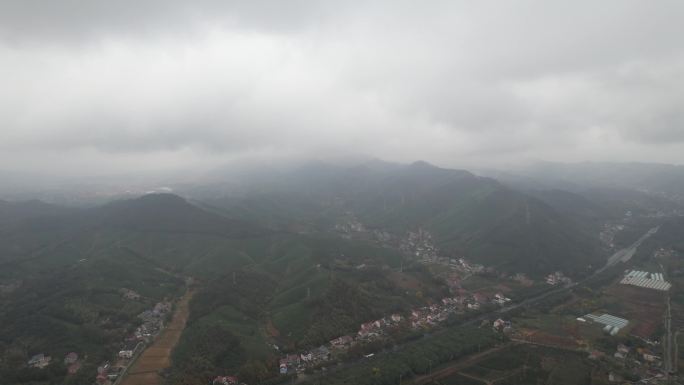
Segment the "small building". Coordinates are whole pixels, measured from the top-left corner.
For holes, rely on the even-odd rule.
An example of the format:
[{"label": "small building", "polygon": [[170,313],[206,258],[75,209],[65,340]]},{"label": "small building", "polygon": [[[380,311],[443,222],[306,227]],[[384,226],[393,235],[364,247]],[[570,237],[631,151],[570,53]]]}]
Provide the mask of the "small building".
[{"label": "small building", "polygon": [[617,352],[619,352],[626,355],[627,354],[630,352],[630,348],[623,344],[618,344],[617,348]]},{"label": "small building", "polygon": [[329,360],[330,356],[330,352],[328,348],[324,346],[320,346],[312,351],[313,360],[318,361],[325,361]]},{"label": "small building", "polygon": [[660,358],[657,356],[649,354],[644,353],[643,356],[642,356],[645,361],[650,362],[655,362],[659,360]]},{"label": "small building", "polygon": [[304,353],[300,354],[301,361],[307,362],[311,362],[313,360],[313,356],[311,352],[306,352],[308,353]]},{"label": "small building", "polygon": [[351,336],[345,335],[330,341],[330,343],[333,347],[337,348],[341,348],[346,347],[350,345],[354,342],[354,340]]},{"label": "small building", "polygon": [[218,376],[213,380],[212,384],[215,385],[237,385],[238,381],[237,377],[233,376]]},{"label": "small building", "polygon": [[125,359],[131,359],[133,355],[133,350],[121,350],[118,354],[119,357]]},{"label": "small building", "polygon": [[51,357],[41,353],[42,354],[37,354],[32,357],[31,358],[28,362],[28,366],[36,368],[42,369],[49,365],[51,361]]},{"label": "small building", "polygon": [[140,295],[136,292],[130,289],[124,288],[123,287],[120,291],[122,295],[125,299],[132,300],[138,300],[140,299]]},{"label": "small building", "polygon": [[78,361],[78,354],[74,352],[71,352],[67,354],[64,359],[64,364],[68,366],[69,365],[74,363]]},{"label": "small building", "polygon": [[286,364],[291,367],[294,366],[296,366],[300,364],[300,356],[297,354],[288,354],[285,359],[286,360]]},{"label": "small building", "polygon": [[502,294],[500,293],[498,293],[494,295],[493,302],[497,304],[502,305],[506,304],[506,303],[511,301],[511,299],[506,297]]}]

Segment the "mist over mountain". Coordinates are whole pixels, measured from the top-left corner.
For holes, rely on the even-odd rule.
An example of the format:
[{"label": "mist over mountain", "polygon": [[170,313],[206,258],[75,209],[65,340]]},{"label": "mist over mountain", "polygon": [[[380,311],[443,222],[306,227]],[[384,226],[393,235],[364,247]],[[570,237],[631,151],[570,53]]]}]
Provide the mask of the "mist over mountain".
[{"label": "mist over mountain", "polygon": [[684,185],[684,2],[675,0],[533,1],[230,1],[0,0],[0,385],[463,385],[680,383],[684,367]]}]

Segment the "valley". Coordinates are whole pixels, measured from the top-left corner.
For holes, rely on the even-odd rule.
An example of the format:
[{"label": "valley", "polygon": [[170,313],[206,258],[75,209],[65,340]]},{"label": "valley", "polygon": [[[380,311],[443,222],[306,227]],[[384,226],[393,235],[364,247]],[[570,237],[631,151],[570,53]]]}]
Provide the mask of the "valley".
[{"label": "valley", "polygon": [[162,372],[171,366],[171,354],[185,328],[189,314],[189,304],[192,299],[194,292],[189,289],[178,301],[175,305],[174,313],[169,324],[165,326],[163,330],[153,341],[150,346],[146,347],[139,357],[133,361],[124,373],[121,380],[114,383],[117,385],[155,385],[163,383]]},{"label": "valley", "polygon": [[[630,301],[643,296],[618,285],[625,269],[659,272],[675,261],[676,250],[653,266],[655,247],[670,250],[677,245],[678,217],[606,213],[590,217],[563,214],[568,201],[596,210],[596,203],[562,194],[562,199],[539,199],[463,171],[445,170],[421,163],[396,167],[375,163],[368,167],[353,170],[323,167],[323,177],[304,184],[313,170],[297,171],[281,180],[270,180],[267,197],[249,194],[225,199],[184,198],[170,194],[152,194],[90,208],[54,208],[48,205],[5,205],[8,215],[0,230],[1,263],[8,268],[0,278],[8,320],[28,320],[0,331],[3,369],[12,385],[30,381],[63,381],[69,385],[172,384],[194,385],[242,383],[354,384],[443,383],[465,381],[505,383],[534,376],[559,376],[556,365],[501,367],[479,362],[521,348],[532,358],[541,349],[552,349],[561,363],[568,353],[594,382],[619,372],[624,378],[630,370],[613,368],[615,363],[583,357],[618,343],[648,350],[647,356],[660,356],[665,378],[676,372],[678,316],[662,324],[666,334],[661,345],[659,322],[638,311]],[[611,338],[592,327],[571,327],[580,317],[615,313],[635,325]],[[162,314],[158,319],[169,324],[158,332],[145,309],[174,302],[174,316]],[[73,331],[70,340],[59,339],[63,331],[37,339],[32,325],[59,325]],[[78,355],[79,368],[63,366],[58,358],[72,351]],[[30,307],[42,285],[49,308]],[[106,331],[97,347],[86,342],[95,330]],[[39,354],[53,359],[39,365],[21,363]],[[672,294],[672,314],[680,314],[679,296]],[[294,198],[306,184],[306,200]],[[572,332],[559,332],[556,322]],[[680,290],[673,277],[673,292]],[[665,305],[652,311],[665,313]],[[460,347],[455,351],[446,340]]]}]

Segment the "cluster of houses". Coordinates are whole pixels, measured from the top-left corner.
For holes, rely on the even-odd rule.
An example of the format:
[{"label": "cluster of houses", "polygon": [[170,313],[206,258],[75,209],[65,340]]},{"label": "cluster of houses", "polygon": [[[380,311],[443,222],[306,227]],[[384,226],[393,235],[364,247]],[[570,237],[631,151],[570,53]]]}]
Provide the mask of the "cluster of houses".
[{"label": "cluster of houses", "polygon": [[353,345],[378,339],[387,334],[389,328],[398,326],[405,318],[398,314],[393,314],[387,317],[361,324],[356,334],[350,335],[344,335],[329,341],[329,343],[299,354],[289,354],[282,357],[279,362],[279,370],[281,374],[286,374],[294,370],[301,372],[307,367],[312,367],[331,360],[333,353],[343,352],[349,349]]},{"label": "cluster of houses", "polygon": [[412,328],[414,329],[433,326],[444,321],[452,314],[469,310],[479,310],[482,305],[489,304],[494,304],[503,306],[512,300],[501,293],[497,293],[491,297],[479,292],[470,294],[462,290],[456,296],[452,297],[443,298],[440,303],[417,309],[412,311],[410,319]]},{"label": "cluster of houses", "polygon": [[[662,369],[662,359],[648,348],[640,347],[633,348],[622,344],[618,344],[612,357],[623,367],[635,370],[643,378],[640,383],[657,383],[659,378],[663,378]],[[611,373],[615,383],[620,381],[622,377],[615,373]]]},{"label": "cluster of houses", "polygon": [[546,283],[553,286],[560,285],[564,285],[571,284],[572,280],[568,277],[564,276],[563,272],[557,271],[556,272],[549,274],[545,277]]},{"label": "cluster of houses", "polygon": [[[97,384],[102,385],[106,385],[116,380],[130,363],[130,360],[140,351],[144,348],[144,345],[157,335],[163,327],[164,320],[173,308],[171,302],[159,302],[151,309],[145,311],[138,315],[142,322],[133,333],[125,338],[117,355],[119,360],[114,366],[107,362],[101,364],[98,368],[96,379]],[[121,295],[135,295],[136,293],[125,288]]]},{"label": "cluster of houses", "polygon": [[658,259],[669,258],[677,256],[677,252],[675,250],[671,249],[660,248],[654,252],[654,257]]},{"label": "cluster of houses", "polygon": [[97,367],[96,383],[102,385],[111,383],[117,379],[124,371],[124,367],[118,366],[111,366],[108,362],[101,365]]},{"label": "cluster of houses", "polygon": [[171,312],[172,306],[170,302],[158,302],[152,310],[147,310],[138,315],[138,318],[142,319],[143,323],[134,331],[133,337],[138,340],[143,340],[148,339],[157,334],[163,326],[164,318]]},{"label": "cluster of houses", "polygon": [[[138,316],[143,320],[143,324],[137,328],[133,335],[127,337],[124,341],[122,349],[118,352],[118,357],[125,360],[132,358],[137,349],[142,349],[143,342],[160,331],[163,325],[163,319],[171,310],[171,304],[167,302],[160,302],[151,310],[145,311]],[[108,361],[98,367],[98,373],[96,379],[97,383],[102,384],[106,384],[116,379],[123,370],[124,365],[111,366]],[[71,352],[65,356],[64,361],[68,374],[72,375],[76,373],[80,370],[82,364],[77,353]],[[48,366],[52,361],[52,357],[42,353],[33,356],[28,360],[27,365],[32,368],[42,369]],[[123,293],[124,296],[135,292],[129,291]]]},{"label": "cluster of houses", "polygon": [[611,249],[615,247],[614,240],[616,234],[621,231],[626,227],[622,224],[616,223],[605,223],[599,235],[600,240],[606,245],[610,247]]},{"label": "cluster of houses", "polygon": [[404,240],[403,239],[400,245],[400,250],[412,255],[423,261],[435,261],[438,257],[437,249],[432,240],[432,235],[428,232],[420,229],[416,232],[409,232]]},{"label": "cluster of houses", "polygon": [[355,216],[350,213],[346,213],[351,216],[346,222],[335,224],[335,230],[340,233],[346,238],[350,238],[352,233],[360,233],[367,232],[363,224],[357,220]]},{"label": "cluster of houses", "polygon": [[212,380],[212,385],[246,385],[242,382],[240,382],[236,376],[218,376]]},{"label": "cluster of houses", "polygon": [[[407,320],[401,314],[393,314],[387,317],[361,324],[356,334],[341,336],[332,340],[327,344],[299,354],[289,354],[282,357],[279,362],[279,370],[280,374],[286,374],[294,370],[300,372],[310,367],[329,361],[334,353],[346,351],[355,344],[373,341],[387,336],[390,329],[396,327],[405,322],[413,329],[431,328],[447,320],[450,314],[468,309],[478,309],[481,304],[490,303],[503,305],[512,300],[499,293],[490,298],[480,293],[475,294],[444,298],[440,303],[412,310]],[[510,330],[511,323],[500,319],[493,322],[494,330],[505,331]]]},{"label": "cluster of houses", "polygon": [[[71,353],[66,354],[63,360],[64,364],[67,368],[68,373],[74,375],[81,367],[81,363],[78,354],[74,352],[69,352]],[[32,368],[43,369],[49,365],[52,361],[52,357],[43,353],[41,353],[33,356],[28,360],[27,365]]]}]

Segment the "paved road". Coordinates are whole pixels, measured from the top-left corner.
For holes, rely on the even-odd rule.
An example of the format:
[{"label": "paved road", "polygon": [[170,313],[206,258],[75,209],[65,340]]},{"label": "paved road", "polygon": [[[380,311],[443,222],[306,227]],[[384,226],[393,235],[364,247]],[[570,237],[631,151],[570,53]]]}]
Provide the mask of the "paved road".
[{"label": "paved road", "polygon": [[608,260],[605,266],[597,270],[594,274],[595,275],[599,274],[608,268],[615,265],[619,262],[626,262],[630,260],[633,256],[640,245],[647,239],[654,234],[659,230],[659,226],[652,228],[648,231],[640,238],[638,240],[628,247],[620,250],[613,254]]},{"label": "paved road", "polygon": [[[521,307],[526,307],[534,304],[552,295],[568,291],[580,285],[584,284],[602,273],[609,268],[614,266],[621,262],[626,262],[633,256],[640,245],[647,239],[658,231],[659,227],[654,227],[647,231],[644,235],[631,245],[616,252],[607,259],[606,265],[598,269],[585,279],[559,288],[549,290],[539,295],[522,301],[522,302],[505,307],[496,311],[497,312],[504,314]],[[491,316],[491,313],[478,317],[475,321],[481,321]]]},{"label": "paved road", "polygon": [[[672,322],[671,299],[670,293],[667,291],[666,298],[666,303],[667,305],[665,319],[665,334],[663,342],[663,367],[668,376],[676,374],[678,365],[677,333],[672,334]],[[665,279],[667,279],[665,269],[661,263],[660,267]]]}]

